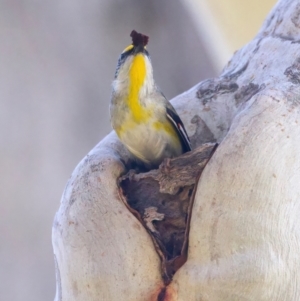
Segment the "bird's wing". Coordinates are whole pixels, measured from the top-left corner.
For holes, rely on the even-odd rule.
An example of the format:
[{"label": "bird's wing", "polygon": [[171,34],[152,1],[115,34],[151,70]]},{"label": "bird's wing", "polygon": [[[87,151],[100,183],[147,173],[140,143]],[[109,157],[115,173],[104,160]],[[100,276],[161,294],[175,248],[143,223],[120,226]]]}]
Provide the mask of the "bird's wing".
[{"label": "bird's wing", "polygon": [[183,147],[183,151],[186,152],[191,151],[191,146],[190,141],[184,126],[180,118],[174,108],[170,105],[171,106],[167,106],[166,110],[167,118],[169,119],[179,135]]},{"label": "bird's wing", "polygon": [[191,146],[190,141],[182,121],[174,108],[161,91],[160,92],[166,107],[166,114],[168,119],[174,127],[180,138],[181,143],[183,148],[183,152],[186,152],[191,151]]}]

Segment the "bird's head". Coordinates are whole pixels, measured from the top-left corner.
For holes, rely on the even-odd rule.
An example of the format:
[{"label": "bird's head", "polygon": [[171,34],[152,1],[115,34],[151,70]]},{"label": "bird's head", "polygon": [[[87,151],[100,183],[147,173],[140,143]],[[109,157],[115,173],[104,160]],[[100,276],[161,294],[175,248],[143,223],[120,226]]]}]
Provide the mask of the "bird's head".
[{"label": "bird's head", "polygon": [[149,87],[154,86],[152,65],[149,54],[146,48],[149,38],[148,36],[144,35],[133,30],[130,35],[132,39],[132,43],[124,49],[119,58],[115,74],[115,85],[121,84],[122,86],[126,84],[140,88],[145,85]]}]

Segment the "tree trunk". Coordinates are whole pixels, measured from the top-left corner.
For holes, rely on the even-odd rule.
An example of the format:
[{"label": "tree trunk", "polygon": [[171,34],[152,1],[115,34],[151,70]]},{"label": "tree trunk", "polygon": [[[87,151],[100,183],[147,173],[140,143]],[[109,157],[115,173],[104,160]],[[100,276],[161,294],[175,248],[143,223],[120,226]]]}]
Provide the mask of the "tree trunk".
[{"label": "tree trunk", "polygon": [[128,154],[114,133],[110,134],[91,151],[76,168],[67,185],[53,225],[53,243],[57,275],[57,286],[56,301],[99,301],[170,300],[185,301],[300,300],[300,146],[300,50],[300,5],[298,1],[281,0],[272,11],[255,39],[236,53],[218,78],[206,80],[173,100],[174,105],[180,114],[195,148],[207,142],[218,142],[219,146],[204,169],[195,192],[190,225],[187,260],[167,285],[162,276],[161,261],[149,232],[124,204],[118,184],[118,178],[127,171]]}]

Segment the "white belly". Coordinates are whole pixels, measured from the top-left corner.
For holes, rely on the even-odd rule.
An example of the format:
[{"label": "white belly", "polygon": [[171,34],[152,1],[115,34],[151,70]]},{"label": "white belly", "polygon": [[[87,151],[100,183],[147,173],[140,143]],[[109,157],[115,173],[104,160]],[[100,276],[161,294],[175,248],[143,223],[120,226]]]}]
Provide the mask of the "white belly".
[{"label": "white belly", "polygon": [[139,159],[146,163],[146,164],[156,166],[160,164],[164,158],[177,156],[182,153],[182,148],[178,137],[171,138],[169,134],[163,130],[157,130],[153,127],[148,124],[139,124],[132,129],[123,133],[120,137],[121,141],[125,144],[130,152]]}]

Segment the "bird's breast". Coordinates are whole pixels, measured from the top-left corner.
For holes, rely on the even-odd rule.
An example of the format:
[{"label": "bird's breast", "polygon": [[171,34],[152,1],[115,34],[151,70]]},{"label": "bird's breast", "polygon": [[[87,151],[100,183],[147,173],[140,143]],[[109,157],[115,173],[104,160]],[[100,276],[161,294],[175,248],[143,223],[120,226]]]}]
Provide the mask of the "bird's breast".
[{"label": "bird's breast", "polygon": [[150,118],[147,122],[138,124],[131,119],[133,118],[128,118],[117,131],[117,133],[121,141],[126,145],[130,152],[138,158],[146,163],[155,163],[159,164],[164,157],[172,157],[180,155],[182,152],[182,148],[179,137],[171,124],[166,119],[166,122],[160,122],[155,119]]}]

